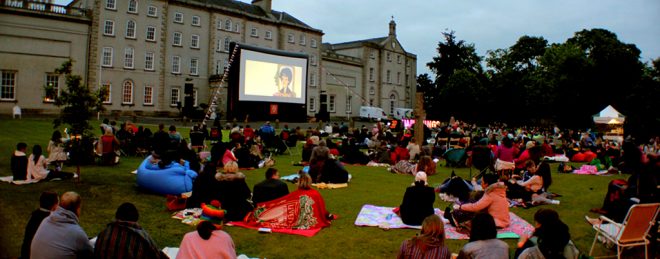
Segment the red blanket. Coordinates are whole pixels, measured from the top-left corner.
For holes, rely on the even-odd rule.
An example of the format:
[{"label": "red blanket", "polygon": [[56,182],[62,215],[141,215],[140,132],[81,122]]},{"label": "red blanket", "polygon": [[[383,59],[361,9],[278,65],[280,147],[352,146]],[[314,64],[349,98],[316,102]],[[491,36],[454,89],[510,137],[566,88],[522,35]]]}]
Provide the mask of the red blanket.
[{"label": "red blanket", "polygon": [[297,190],[283,197],[270,201],[259,203],[255,209],[247,215],[242,222],[230,222],[231,225],[255,229],[262,228],[270,228],[272,232],[301,235],[309,237],[313,236],[324,227],[330,226],[330,222],[327,217],[328,213],[323,199],[318,191],[312,189],[308,190]]}]

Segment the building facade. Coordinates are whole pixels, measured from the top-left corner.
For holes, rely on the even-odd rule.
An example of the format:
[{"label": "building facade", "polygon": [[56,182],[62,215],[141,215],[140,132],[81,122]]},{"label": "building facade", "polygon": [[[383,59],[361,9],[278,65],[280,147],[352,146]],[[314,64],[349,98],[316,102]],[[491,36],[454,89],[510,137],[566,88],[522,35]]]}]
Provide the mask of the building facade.
[{"label": "building facade", "polygon": [[[156,115],[169,116],[178,114],[180,107],[185,105],[184,96],[192,96],[192,105],[208,104],[213,93],[219,88],[218,109],[222,114],[226,106],[226,84],[220,84],[231,55],[229,47],[232,42],[308,55],[307,116],[314,116],[324,104],[332,117],[355,117],[361,105],[379,106],[387,110],[391,107],[411,107],[414,94],[415,56],[404,51],[396,38],[394,21],[390,22],[390,36],[381,38],[337,44],[322,44],[323,32],[304,23],[285,12],[271,10],[272,0],[254,0],[250,3],[227,0],[75,0],[67,6],[16,0],[6,2],[14,5],[0,7],[0,35],[7,44],[0,45],[0,55],[6,57],[0,61],[3,79],[0,109],[6,114],[17,101],[22,108],[41,113],[55,113],[59,109],[48,101],[43,86],[56,80],[58,86],[64,84],[63,78],[55,79],[48,73],[69,58],[74,60],[74,73],[82,76],[87,84],[96,90],[105,89],[108,93],[103,100],[107,112],[116,115]],[[55,8],[63,9],[58,13],[52,12]],[[35,38],[27,35],[44,35]],[[327,102],[321,103],[322,96]],[[35,77],[40,72],[43,76]]]}]

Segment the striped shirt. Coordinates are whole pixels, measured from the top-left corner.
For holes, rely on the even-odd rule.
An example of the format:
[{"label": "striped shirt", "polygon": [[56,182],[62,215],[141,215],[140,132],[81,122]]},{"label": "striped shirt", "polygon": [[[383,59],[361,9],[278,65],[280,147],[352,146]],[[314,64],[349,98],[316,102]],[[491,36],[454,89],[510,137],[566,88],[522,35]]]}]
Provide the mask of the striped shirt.
[{"label": "striped shirt", "polygon": [[108,224],[105,230],[99,233],[95,246],[94,254],[96,258],[166,258],[168,257],[162,253],[148,233],[135,222],[119,221],[115,221]]},{"label": "striped shirt", "polygon": [[419,246],[411,244],[412,240],[411,239],[403,241],[397,258],[416,259],[436,258],[443,259],[451,259],[451,253],[446,246],[429,246],[426,251],[422,251],[422,250]]}]

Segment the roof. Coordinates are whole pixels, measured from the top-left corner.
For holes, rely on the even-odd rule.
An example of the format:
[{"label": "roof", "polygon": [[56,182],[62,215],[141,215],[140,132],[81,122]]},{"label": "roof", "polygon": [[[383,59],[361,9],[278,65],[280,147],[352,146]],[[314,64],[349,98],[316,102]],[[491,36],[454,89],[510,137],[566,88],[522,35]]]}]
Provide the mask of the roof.
[{"label": "roof", "polygon": [[625,122],[625,117],[610,105],[609,105],[599,113],[593,116],[594,122],[599,123],[616,124],[620,124],[624,122]]},{"label": "roof", "polygon": [[384,41],[388,39],[387,35],[386,37],[381,37],[368,39],[353,41],[340,43],[332,44],[333,48],[340,48],[356,46],[360,46],[366,43],[369,44],[369,43],[374,44],[381,45]]}]

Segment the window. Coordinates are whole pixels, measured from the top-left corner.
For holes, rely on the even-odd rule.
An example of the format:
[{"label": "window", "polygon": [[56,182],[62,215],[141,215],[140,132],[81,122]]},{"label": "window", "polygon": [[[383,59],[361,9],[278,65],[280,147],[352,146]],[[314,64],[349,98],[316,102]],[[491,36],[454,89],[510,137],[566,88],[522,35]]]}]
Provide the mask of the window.
[{"label": "window", "polygon": [[191,24],[194,26],[201,26],[201,18],[198,16],[192,16],[192,20]]},{"label": "window", "polygon": [[371,51],[370,53],[370,57],[371,59],[375,59],[375,55],[376,57],[375,52],[376,51]]},{"label": "window", "polygon": [[310,64],[314,66],[318,65],[317,64],[317,57],[314,55],[310,55]]},{"label": "window", "polygon": [[236,22],[238,23],[235,23],[234,28],[234,32],[239,33],[240,31],[240,23]]},{"label": "window", "polygon": [[179,101],[179,95],[180,89],[176,88],[172,88],[171,91],[171,96],[170,105],[173,106],[177,106],[177,104]]},{"label": "window", "polygon": [[374,102],[373,98],[372,100],[371,98],[369,101],[369,106],[373,106]]},{"label": "window", "polygon": [[395,94],[391,94],[390,97],[390,114],[394,114],[394,109],[396,105],[396,96]]},{"label": "window", "polygon": [[130,47],[126,47],[128,48],[125,48],[124,63],[124,68],[134,69],[134,49]]},{"label": "window", "polygon": [[268,29],[265,33],[265,39],[270,40],[272,39],[272,32],[269,30]]},{"label": "window", "polygon": [[288,42],[291,43],[295,43],[295,38],[293,34],[289,33],[287,37]]},{"label": "window", "polygon": [[310,87],[315,87],[316,85],[316,73],[313,73],[313,71],[310,75]]},{"label": "window", "polygon": [[152,17],[157,17],[157,7],[156,7],[152,5],[150,5],[149,7],[148,5],[147,16]]},{"label": "window", "polygon": [[370,95],[374,95],[375,93],[375,89],[372,85],[372,87],[370,87],[369,92]]},{"label": "window", "polygon": [[104,35],[109,36],[114,36],[114,21],[112,20],[105,20],[104,27]]},{"label": "window", "polygon": [[306,45],[306,36],[304,35],[300,35],[299,44],[303,46]]},{"label": "window", "polygon": [[217,29],[220,30],[223,28],[223,21],[220,19],[218,19],[217,22]]},{"label": "window", "polygon": [[224,29],[227,31],[231,31],[232,29],[232,21],[229,19],[225,21],[225,24]]},{"label": "window", "polygon": [[374,68],[369,68],[369,81],[372,81],[373,83],[374,79]]},{"label": "window", "polygon": [[138,4],[137,0],[129,0],[128,3],[128,13],[132,13],[137,14],[138,12]]},{"label": "window", "polygon": [[146,40],[149,41],[156,41],[156,28],[152,26],[147,26],[146,35]]},{"label": "window", "polygon": [[154,53],[152,52],[146,52],[145,57],[145,70],[153,71],[154,69]]},{"label": "window", "polygon": [[316,39],[311,39],[310,42],[310,46],[313,48],[317,48],[317,43]]},{"label": "window", "polygon": [[111,47],[104,47],[102,50],[102,66],[105,67],[112,67],[113,63],[112,61],[113,59],[113,48]]},{"label": "window", "polygon": [[174,32],[173,35],[173,45],[176,46],[182,46],[182,33],[180,32]]},{"label": "window", "polygon": [[346,113],[351,113],[352,111],[352,96],[350,95],[348,95],[346,101]]},{"label": "window", "polygon": [[397,72],[397,84],[401,85],[399,84],[401,84],[400,80],[401,74],[401,72]]},{"label": "window", "polygon": [[312,96],[309,100],[309,111],[315,111],[315,98],[313,97]]},{"label": "window", "polygon": [[130,38],[135,39],[136,37],[136,25],[135,21],[131,20],[130,19],[127,23],[126,32],[126,38]]},{"label": "window", "polygon": [[111,102],[111,84],[109,83],[105,83],[101,85],[101,90],[103,94],[103,103],[106,104],[110,104]]},{"label": "window", "polygon": [[192,35],[191,40],[191,48],[199,48],[199,35]]},{"label": "window", "polygon": [[227,59],[226,57],[223,63],[223,70],[229,67],[228,57]]},{"label": "window", "polygon": [[146,105],[153,105],[153,86],[148,85],[144,87],[144,95],[143,104]]},{"label": "window", "polygon": [[198,59],[194,58],[190,60],[190,74],[193,75],[198,75]]},{"label": "window", "polygon": [[256,27],[252,27],[251,30],[251,37],[258,37],[258,29]]},{"label": "window", "polygon": [[230,50],[230,46],[231,40],[229,37],[226,37],[224,41],[224,51],[228,51],[227,52]]},{"label": "window", "polygon": [[179,12],[175,12],[174,18],[174,22],[177,23],[183,24],[183,13]]},{"label": "window", "polygon": [[391,72],[392,71],[388,70],[386,72],[386,81],[387,83],[391,83]]},{"label": "window", "polygon": [[197,100],[198,102],[197,93],[197,89],[193,89],[193,95],[192,93],[193,101],[193,107],[197,107]]},{"label": "window", "polygon": [[172,59],[172,73],[176,74],[180,74],[180,61],[181,61],[179,56],[173,56]]},{"label": "window", "polygon": [[391,53],[388,52],[386,55],[386,58],[388,62],[391,62]]},{"label": "window", "polygon": [[401,56],[399,55],[397,55],[397,63],[400,64],[401,64]]},{"label": "window", "polygon": [[105,8],[108,9],[112,10],[116,10],[116,1],[114,0],[106,0],[106,3]]},{"label": "window", "polygon": [[329,95],[328,98],[328,111],[331,112],[335,112],[335,96],[333,95]]},{"label": "window", "polygon": [[50,91],[46,91],[46,94],[44,98],[44,101],[48,102],[52,102],[56,99],[55,98],[59,96],[59,75],[55,74],[46,74],[46,85]]},{"label": "window", "polygon": [[132,104],[133,102],[133,82],[130,80],[128,80],[124,82],[122,89],[122,103],[125,104]]}]

